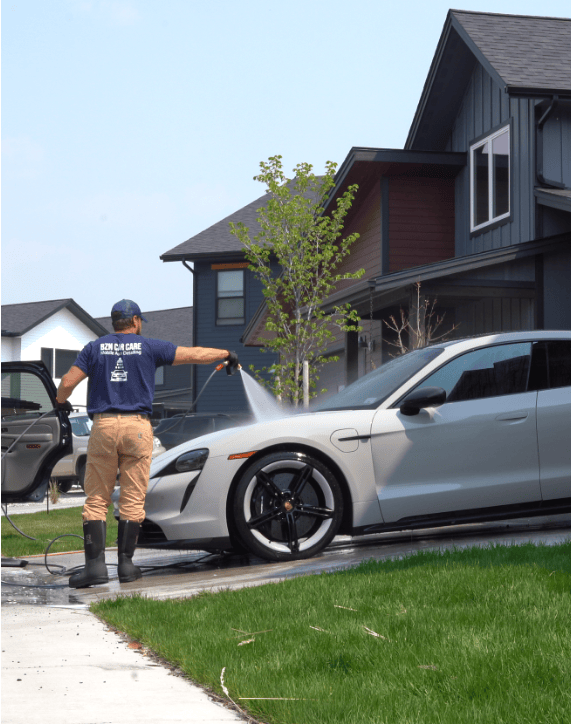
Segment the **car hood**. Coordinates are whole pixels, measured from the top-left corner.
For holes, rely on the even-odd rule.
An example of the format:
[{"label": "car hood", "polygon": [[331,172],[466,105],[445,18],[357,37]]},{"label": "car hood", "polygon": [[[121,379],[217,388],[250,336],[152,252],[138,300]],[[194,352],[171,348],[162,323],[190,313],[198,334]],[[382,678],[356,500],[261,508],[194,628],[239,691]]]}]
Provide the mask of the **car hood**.
[{"label": "car hood", "polygon": [[273,420],[217,431],[185,442],[163,453],[151,466],[150,474],[151,478],[172,461],[185,452],[202,448],[208,448],[210,452],[209,457],[225,456],[260,450],[278,444],[289,443],[308,444],[322,449],[329,448],[332,435],[341,430],[346,430],[348,434],[366,435],[370,433],[371,422],[376,410],[342,410],[297,414]]}]

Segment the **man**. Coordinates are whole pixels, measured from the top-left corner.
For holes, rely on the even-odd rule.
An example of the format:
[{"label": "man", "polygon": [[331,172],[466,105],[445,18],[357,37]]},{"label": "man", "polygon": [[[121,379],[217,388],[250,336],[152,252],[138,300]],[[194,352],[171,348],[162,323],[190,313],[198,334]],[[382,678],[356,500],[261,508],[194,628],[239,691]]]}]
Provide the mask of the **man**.
[{"label": "man", "polygon": [[119,467],[120,500],[119,505],[120,516],[118,540],[118,576],[121,583],[141,578],[141,570],[132,562],[141,523],[145,516],[144,507],[153,447],[153,434],[150,418],[154,393],[156,368],[163,365],[208,364],[224,359],[229,367],[238,369],[238,357],[227,350],[178,347],[169,342],[141,337],[143,318],[139,305],[125,298],[113,306],[111,316],[114,332],[86,345],[68,372],[61,380],[57,395],[57,405],[63,405],[80,382],[89,377],[90,383],[87,412],[94,421],[89,442],[84,486],[87,497],[83,510],[85,568],[70,577],[69,587],[78,588],[107,583],[108,573],[105,558],[106,518]]}]

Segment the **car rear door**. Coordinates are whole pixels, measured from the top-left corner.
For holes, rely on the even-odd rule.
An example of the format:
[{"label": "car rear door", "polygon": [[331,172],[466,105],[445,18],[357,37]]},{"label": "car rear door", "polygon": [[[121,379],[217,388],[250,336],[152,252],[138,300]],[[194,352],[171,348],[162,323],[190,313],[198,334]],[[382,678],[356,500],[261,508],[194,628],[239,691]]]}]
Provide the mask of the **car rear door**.
[{"label": "car rear door", "polygon": [[543,501],[571,498],[571,340],[551,340],[537,344],[533,354],[545,371],[544,384],[539,385],[537,409],[537,425],[540,467],[540,482]]},{"label": "car rear door", "polygon": [[397,409],[378,411],[374,419],[372,430],[372,447],[379,500],[385,522],[462,511],[541,501],[536,420],[537,391],[528,391],[531,350],[531,342],[481,348],[453,359],[424,381],[421,386],[436,386],[447,390],[447,402],[440,407],[424,409],[416,416],[405,416]]},{"label": "car rear door", "polygon": [[1,383],[1,446],[2,450],[1,497],[3,503],[43,500],[47,490],[52,469],[61,458],[72,452],[71,426],[66,412],[54,411],[56,388],[43,362],[10,362],[2,364]]}]

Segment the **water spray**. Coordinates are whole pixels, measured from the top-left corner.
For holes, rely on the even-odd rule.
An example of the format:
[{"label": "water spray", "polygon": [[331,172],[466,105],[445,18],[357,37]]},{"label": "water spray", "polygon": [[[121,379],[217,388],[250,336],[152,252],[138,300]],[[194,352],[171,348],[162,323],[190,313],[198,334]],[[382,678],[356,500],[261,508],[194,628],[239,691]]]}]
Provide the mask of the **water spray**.
[{"label": "water spray", "polygon": [[183,414],[177,424],[173,425],[169,430],[171,432],[175,430],[182,425],[186,417],[192,412],[201,396],[216,372],[226,368],[227,375],[233,375],[243,367],[239,364],[236,353],[231,352],[226,360],[217,365],[207,379],[193,403]]}]

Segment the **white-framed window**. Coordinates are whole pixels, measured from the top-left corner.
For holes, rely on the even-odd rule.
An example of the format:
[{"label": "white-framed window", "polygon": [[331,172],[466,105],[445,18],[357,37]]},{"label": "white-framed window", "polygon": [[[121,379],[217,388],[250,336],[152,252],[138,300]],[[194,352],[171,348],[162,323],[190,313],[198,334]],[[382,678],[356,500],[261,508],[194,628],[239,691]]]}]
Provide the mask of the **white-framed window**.
[{"label": "white-framed window", "polygon": [[217,272],[217,306],[216,321],[217,325],[233,325],[244,324],[244,273],[243,269],[232,269]]},{"label": "white-framed window", "polygon": [[471,231],[477,231],[510,215],[510,130],[507,126],[474,143],[470,147],[470,225]]}]

